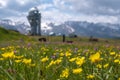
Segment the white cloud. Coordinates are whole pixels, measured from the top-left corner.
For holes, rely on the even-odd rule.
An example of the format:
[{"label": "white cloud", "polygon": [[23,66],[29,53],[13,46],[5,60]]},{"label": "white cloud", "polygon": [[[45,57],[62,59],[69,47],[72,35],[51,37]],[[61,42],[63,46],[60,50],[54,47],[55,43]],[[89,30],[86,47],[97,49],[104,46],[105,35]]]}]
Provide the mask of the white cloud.
[{"label": "white cloud", "polygon": [[11,16],[12,17],[7,17],[4,19],[9,19],[13,21],[14,22],[24,23],[28,25],[30,25],[26,17],[22,16],[21,17]]},{"label": "white cloud", "polygon": [[0,0],[0,8],[3,8],[7,6],[8,0]]},{"label": "white cloud", "polygon": [[36,0],[15,0],[16,2],[22,6],[26,5],[30,3],[33,4],[33,3],[37,3],[39,2],[35,2],[38,0],[34,1]]},{"label": "white cloud", "polygon": [[71,4],[73,9],[71,10],[78,12],[78,13],[91,14],[106,15],[119,15],[120,13],[120,4],[119,6],[120,0],[68,0],[68,4],[69,2]]},{"label": "white cloud", "polygon": [[46,3],[48,4],[41,4],[36,7],[41,11],[42,10],[47,10],[45,9],[49,8],[53,7],[53,5],[49,3],[50,4]]},{"label": "white cloud", "polygon": [[85,15],[83,18],[85,19],[85,21],[97,23],[101,22],[102,23],[117,23],[118,22],[118,18],[114,16],[103,16],[93,15],[89,16]]},{"label": "white cloud", "polygon": [[15,0],[21,5],[25,5],[28,1],[29,0]]},{"label": "white cloud", "polygon": [[[50,22],[50,21],[59,23],[62,22],[69,20],[87,21],[92,22],[105,22],[114,23],[119,22],[120,18],[120,4],[119,6],[120,0],[51,0],[51,2],[48,0],[44,0],[40,1],[45,3],[42,3],[41,4],[39,0],[0,0],[0,14],[1,12],[0,18],[8,18],[6,17],[13,18],[17,17],[15,18],[22,20],[19,18],[24,17],[26,21],[26,17],[28,14],[28,12],[31,7],[33,7],[37,6],[40,11],[42,14],[42,21]],[[48,1],[50,2],[47,2]]]},{"label": "white cloud", "polygon": [[67,20],[71,17],[70,15],[59,11],[60,10],[54,9],[53,9],[49,11],[43,11],[42,13],[42,17],[43,23],[45,21],[50,22],[51,21],[55,23],[61,23]]}]

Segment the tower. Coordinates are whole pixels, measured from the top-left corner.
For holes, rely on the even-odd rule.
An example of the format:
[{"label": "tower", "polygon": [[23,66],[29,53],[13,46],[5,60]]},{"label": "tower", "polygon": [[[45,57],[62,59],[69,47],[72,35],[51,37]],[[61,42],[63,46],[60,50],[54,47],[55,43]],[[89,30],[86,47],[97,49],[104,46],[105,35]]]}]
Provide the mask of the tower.
[{"label": "tower", "polygon": [[39,13],[39,9],[38,11],[37,7],[33,7],[35,8],[31,8],[28,14],[27,18],[30,24],[31,28],[31,35],[41,35],[41,13]]}]

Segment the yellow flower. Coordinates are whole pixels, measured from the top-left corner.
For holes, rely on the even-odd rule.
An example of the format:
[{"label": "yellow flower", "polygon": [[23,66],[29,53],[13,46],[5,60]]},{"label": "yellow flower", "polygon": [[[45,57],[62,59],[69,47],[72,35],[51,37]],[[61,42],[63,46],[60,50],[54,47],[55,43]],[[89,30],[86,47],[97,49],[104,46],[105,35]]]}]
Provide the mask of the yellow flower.
[{"label": "yellow flower", "polygon": [[96,76],[90,74],[90,75],[87,76],[88,79],[92,79]]},{"label": "yellow flower", "polygon": [[16,63],[20,63],[22,60],[15,60]]},{"label": "yellow flower", "polygon": [[68,78],[69,74],[69,69],[67,67],[65,70],[64,69],[60,75],[61,78]]},{"label": "yellow flower", "polygon": [[70,52],[66,52],[65,55],[67,57],[71,56],[72,54]]},{"label": "yellow flower", "polygon": [[76,74],[78,74],[82,72],[82,68],[76,68],[78,69],[73,69],[73,73]]},{"label": "yellow flower", "polygon": [[52,60],[49,64],[49,65],[45,67],[48,68],[53,65],[58,64],[60,64],[62,61],[62,59],[60,58],[54,61]]},{"label": "yellow flower", "polygon": [[120,78],[117,79],[120,80]]},{"label": "yellow flower", "polygon": [[46,57],[41,59],[41,62],[45,62],[49,60],[49,59],[46,55]]},{"label": "yellow flower", "polygon": [[23,59],[23,61],[22,62],[26,64],[30,64],[32,60],[30,59]]},{"label": "yellow flower", "polygon": [[34,64],[30,64],[31,67],[34,67],[36,65]]},{"label": "yellow flower", "polygon": [[60,56],[64,56],[64,53],[60,53]]},{"label": "yellow flower", "polygon": [[89,58],[93,64],[94,63],[97,62],[101,60],[100,55],[100,53],[98,51],[97,53],[90,56]]},{"label": "yellow flower", "polygon": [[103,66],[105,68],[106,68],[110,65],[108,63]]},{"label": "yellow flower", "polygon": [[5,50],[5,48],[1,48],[1,50]]},{"label": "yellow flower", "polygon": [[85,62],[85,57],[79,58],[78,56],[76,59],[76,64],[80,66]]},{"label": "yellow flower", "polygon": [[21,56],[17,56],[14,58],[20,59],[24,57],[23,55]]},{"label": "yellow flower", "polygon": [[0,58],[1,61],[5,59],[4,58]]},{"label": "yellow flower", "polygon": [[62,62],[62,60],[61,59],[57,59],[57,61],[56,59],[54,64],[58,64]]},{"label": "yellow flower", "polygon": [[70,62],[72,62],[76,60],[76,58],[73,58],[69,59]]},{"label": "yellow flower", "polygon": [[115,52],[110,52],[110,55],[115,55]]},{"label": "yellow flower", "polygon": [[115,59],[114,62],[115,63],[119,63],[120,60],[119,59]]},{"label": "yellow flower", "polygon": [[1,54],[3,58],[15,58],[14,52],[13,51],[11,52],[7,52],[3,54]]},{"label": "yellow flower", "polygon": [[49,65],[45,67],[48,68],[54,64],[56,63],[52,60],[49,64]]},{"label": "yellow flower", "polygon": [[103,65],[99,64],[98,63],[97,68],[102,68],[102,66]]}]

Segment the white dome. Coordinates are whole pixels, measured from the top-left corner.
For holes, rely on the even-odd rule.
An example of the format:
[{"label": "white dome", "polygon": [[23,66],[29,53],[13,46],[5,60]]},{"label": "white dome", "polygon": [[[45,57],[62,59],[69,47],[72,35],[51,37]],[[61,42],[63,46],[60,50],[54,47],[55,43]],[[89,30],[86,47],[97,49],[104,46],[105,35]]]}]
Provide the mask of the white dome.
[{"label": "white dome", "polygon": [[38,11],[37,7],[34,7],[30,9],[29,12],[34,11]]}]

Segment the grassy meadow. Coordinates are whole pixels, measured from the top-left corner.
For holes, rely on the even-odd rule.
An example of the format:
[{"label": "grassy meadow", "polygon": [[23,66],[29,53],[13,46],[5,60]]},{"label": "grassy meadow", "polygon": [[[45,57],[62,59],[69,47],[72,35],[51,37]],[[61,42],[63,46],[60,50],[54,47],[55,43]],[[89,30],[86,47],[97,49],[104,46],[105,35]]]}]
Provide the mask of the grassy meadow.
[{"label": "grassy meadow", "polygon": [[[0,80],[120,80],[120,40],[112,39],[101,39],[100,38],[98,42],[91,42],[85,37],[86,38],[81,37],[75,38],[68,38],[67,36],[66,40],[74,41],[71,43],[62,42],[62,37],[44,36],[47,40],[47,42],[41,42],[37,39],[41,37],[39,36],[27,36],[21,35],[15,32],[11,34],[8,30],[8,33],[0,33],[0,60]],[[6,34],[10,33],[9,34],[9,35]],[[4,35],[6,36],[1,36]]]}]

